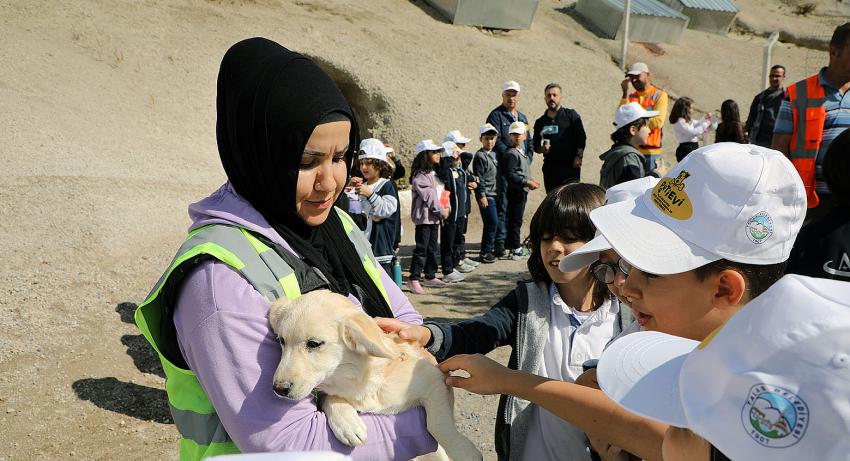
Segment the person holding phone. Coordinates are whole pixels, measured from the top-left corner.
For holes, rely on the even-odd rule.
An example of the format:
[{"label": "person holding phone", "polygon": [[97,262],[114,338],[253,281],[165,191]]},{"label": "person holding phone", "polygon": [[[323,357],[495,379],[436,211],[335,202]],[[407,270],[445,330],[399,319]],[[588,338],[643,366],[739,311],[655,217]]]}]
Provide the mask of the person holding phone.
[{"label": "person holding phone", "polygon": [[544,98],[547,108],[543,115],[535,121],[533,128],[533,145],[534,151],[544,155],[543,171],[545,192],[549,192],[562,184],[579,181],[583,156],[587,138],[580,115],[573,109],[562,107],[562,87],[557,83],[549,83],[544,90]]}]

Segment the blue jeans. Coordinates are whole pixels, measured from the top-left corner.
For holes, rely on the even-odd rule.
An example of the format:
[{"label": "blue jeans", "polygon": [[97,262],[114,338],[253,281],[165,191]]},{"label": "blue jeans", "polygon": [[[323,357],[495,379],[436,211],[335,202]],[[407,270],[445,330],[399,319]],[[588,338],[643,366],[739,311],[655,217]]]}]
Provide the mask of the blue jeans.
[{"label": "blue jeans", "polygon": [[506,224],[508,233],[504,248],[512,250],[522,247],[521,232],[524,211],[527,199],[528,192],[521,188],[516,189],[507,189],[507,195]]},{"label": "blue jeans", "polygon": [[493,252],[494,248],[494,243],[496,236],[497,227],[499,222],[498,212],[496,208],[496,201],[494,197],[487,197],[488,206],[484,209],[479,206],[483,224],[480,252],[482,255]]},{"label": "blue jeans", "polygon": [[[506,191],[507,187],[506,182],[503,188],[497,188],[497,194],[495,198],[495,201],[497,213],[497,225],[495,235],[495,241],[504,242],[507,237],[507,225],[506,227],[507,219],[506,215],[507,205],[507,195]],[[497,181],[504,181],[501,175]]]}]

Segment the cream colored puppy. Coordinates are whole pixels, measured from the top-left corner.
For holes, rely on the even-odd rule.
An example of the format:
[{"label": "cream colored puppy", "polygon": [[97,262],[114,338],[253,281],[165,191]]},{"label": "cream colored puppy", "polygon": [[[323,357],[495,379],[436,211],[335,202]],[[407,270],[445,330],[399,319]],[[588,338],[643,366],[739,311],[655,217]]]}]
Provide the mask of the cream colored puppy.
[{"label": "cream colored puppy", "polygon": [[341,442],[350,446],[359,446],[367,440],[367,429],[357,412],[393,414],[421,404],[426,409],[428,430],[451,458],[457,460],[481,460],[482,456],[473,443],[457,431],[454,418],[452,389],[445,385],[443,373],[427,359],[424,349],[384,333],[367,314],[356,307],[348,298],[326,290],[316,290],[294,300],[278,299],[270,308],[269,319],[282,347],[282,357],[274,376],[273,389],[279,396],[295,400],[305,398],[315,389],[327,394],[321,405],[332,431]]}]

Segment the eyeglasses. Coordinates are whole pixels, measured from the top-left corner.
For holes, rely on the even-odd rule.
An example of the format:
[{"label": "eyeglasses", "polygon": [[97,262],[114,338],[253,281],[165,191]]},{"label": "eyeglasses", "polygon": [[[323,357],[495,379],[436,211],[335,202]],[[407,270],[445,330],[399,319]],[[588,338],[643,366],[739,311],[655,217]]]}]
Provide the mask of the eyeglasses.
[{"label": "eyeglasses", "polygon": [[617,263],[607,263],[600,260],[597,261],[590,266],[590,270],[593,277],[598,281],[606,284],[610,284],[614,282],[616,278],[616,274],[618,270],[627,278],[634,267],[624,259],[620,258]]}]

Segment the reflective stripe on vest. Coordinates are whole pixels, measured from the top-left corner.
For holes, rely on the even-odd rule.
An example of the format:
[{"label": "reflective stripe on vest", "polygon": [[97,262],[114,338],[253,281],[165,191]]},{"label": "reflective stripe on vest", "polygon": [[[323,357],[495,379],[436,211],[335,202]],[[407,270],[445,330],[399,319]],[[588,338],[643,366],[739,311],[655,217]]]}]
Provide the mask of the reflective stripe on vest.
[{"label": "reflective stripe on vest", "polygon": [[[654,110],[661,93],[655,86],[653,85],[646,95],[643,96],[643,101],[641,101],[641,97],[634,93],[628,97],[627,102],[638,102],[642,107],[648,111]],[[638,147],[645,150],[652,149],[660,149],[662,142],[662,128],[651,129],[646,143]]]},{"label": "reflective stripe on vest", "polygon": [[[197,265],[201,257],[212,257],[235,269],[261,294],[271,302],[284,295],[291,300],[302,295],[294,271],[276,252],[243,228],[224,225],[210,225],[191,231],[169,267],[160,278],[147,298],[135,311],[135,321],[142,333],[158,354],[166,376],[165,386],[173,419],[180,435],[180,460],[198,460],[217,455],[239,453],[239,449],[228,435],[203,389],[192,371],[178,367],[163,355],[160,325],[166,306],[162,291],[166,282],[177,270],[186,271]],[[375,260],[365,236],[356,227],[350,216],[336,208],[345,230],[361,259],[365,269],[389,303]]]},{"label": "reflective stripe on vest", "polygon": [[814,208],[820,203],[816,191],[816,158],[823,139],[823,129],[826,119],[825,100],[825,91],[819,80],[819,75],[815,74],[804,80],[799,81],[787,89],[790,104],[792,113],[793,127],[789,149],[789,157],[797,170],[805,186],[809,208]]}]

